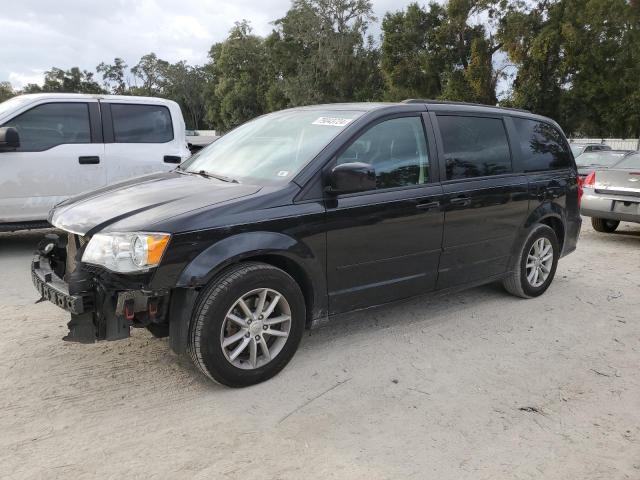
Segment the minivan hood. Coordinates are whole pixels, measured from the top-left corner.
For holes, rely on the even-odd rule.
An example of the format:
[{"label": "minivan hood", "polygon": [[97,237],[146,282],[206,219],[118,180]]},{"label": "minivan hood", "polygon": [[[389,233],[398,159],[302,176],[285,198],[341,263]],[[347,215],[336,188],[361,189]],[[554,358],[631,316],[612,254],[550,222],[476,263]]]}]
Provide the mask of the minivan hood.
[{"label": "minivan hood", "polygon": [[207,178],[197,175],[171,171],[132,179],[73,197],[56,206],[51,212],[49,220],[51,224],[61,229],[81,235],[92,234],[103,230],[110,231],[132,231],[132,229],[152,229],[153,224],[190,211],[254,194],[261,189],[257,186],[226,182],[212,178]]}]

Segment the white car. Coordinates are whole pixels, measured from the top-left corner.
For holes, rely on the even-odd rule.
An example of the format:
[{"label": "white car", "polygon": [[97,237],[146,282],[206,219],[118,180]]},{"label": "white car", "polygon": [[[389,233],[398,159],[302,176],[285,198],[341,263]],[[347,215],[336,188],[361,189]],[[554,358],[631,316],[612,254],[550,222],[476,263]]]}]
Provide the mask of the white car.
[{"label": "white car", "polygon": [[164,99],[142,97],[72,94],[34,94],[15,97],[0,104],[0,232],[45,226],[49,211],[55,205],[71,196],[129,178],[155,172],[170,170],[190,156],[185,135],[185,125],[178,103]]}]

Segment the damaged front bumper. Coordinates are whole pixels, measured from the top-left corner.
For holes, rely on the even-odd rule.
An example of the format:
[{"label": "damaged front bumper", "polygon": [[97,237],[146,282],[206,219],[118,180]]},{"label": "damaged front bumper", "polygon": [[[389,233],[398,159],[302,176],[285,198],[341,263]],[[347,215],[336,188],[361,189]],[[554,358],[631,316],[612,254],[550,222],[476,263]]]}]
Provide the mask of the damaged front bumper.
[{"label": "damaged front bumper", "polygon": [[[55,236],[44,242],[47,248],[41,248],[34,255],[31,266],[32,281],[42,300],[47,300],[70,313],[71,319],[68,324],[69,332],[64,340],[86,343],[92,343],[98,340],[117,340],[129,337],[131,327],[149,327],[153,331],[159,331],[158,327],[166,323],[169,298],[169,291],[148,291],[141,288],[123,288],[123,281],[112,281],[108,272],[104,271],[97,273],[95,269],[85,268],[78,261],[83,251],[67,247],[69,240]],[[68,254],[74,257],[72,262],[67,261]],[[66,264],[66,269],[74,268],[71,272],[63,271]]]},{"label": "damaged front bumper", "polygon": [[31,266],[32,281],[42,300],[47,300],[55,304],[61,308],[75,315],[92,312],[94,307],[94,299],[92,294],[70,295],[68,284],[58,277],[51,267],[47,258],[43,258],[40,254],[36,254],[33,259]]}]

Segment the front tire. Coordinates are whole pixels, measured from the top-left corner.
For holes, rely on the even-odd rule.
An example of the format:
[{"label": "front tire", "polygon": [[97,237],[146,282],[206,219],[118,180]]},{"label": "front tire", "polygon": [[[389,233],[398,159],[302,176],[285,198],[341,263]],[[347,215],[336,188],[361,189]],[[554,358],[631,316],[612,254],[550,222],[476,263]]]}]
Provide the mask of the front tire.
[{"label": "front tire", "polygon": [[616,230],[619,225],[620,221],[592,217],[591,222],[593,227],[597,232],[606,233],[612,233]]},{"label": "front tire", "polygon": [[301,340],[305,325],[306,312],[303,294],[295,280],[282,270],[264,263],[252,262],[235,265],[216,278],[208,288],[202,292],[194,313],[190,329],[188,351],[195,365],[212,380],[231,387],[243,387],[259,383],[272,377],[285,367],[296,351]]},{"label": "front tire", "polygon": [[550,285],[554,277],[560,253],[559,243],[555,231],[547,225],[540,224],[533,228],[523,245],[515,264],[513,270],[503,282],[503,286],[509,293],[522,298],[532,298],[542,295]]}]

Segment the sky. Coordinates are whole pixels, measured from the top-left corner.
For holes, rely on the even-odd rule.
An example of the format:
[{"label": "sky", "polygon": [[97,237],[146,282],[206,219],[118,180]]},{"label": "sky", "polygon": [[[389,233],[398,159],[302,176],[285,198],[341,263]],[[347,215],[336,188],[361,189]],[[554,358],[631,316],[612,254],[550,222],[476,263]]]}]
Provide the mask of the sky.
[{"label": "sky", "polygon": [[[270,22],[283,16],[290,6],[290,0],[27,0],[2,0],[0,15],[0,81],[9,81],[17,90],[29,83],[42,83],[44,72],[54,66],[65,69],[76,66],[93,72],[100,62],[112,63],[114,57],[122,57],[129,66],[134,66],[143,54],[155,52],[159,58],[172,62],[184,60],[191,64],[204,64],[207,60],[207,52],[212,44],[224,39],[234,22],[245,19],[250,21],[255,33],[266,36],[273,28]],[[385,12],[402,10],[411,0],[373,0],[375,15],[381,20]],[[379,36],[379,24],[372,28],[371,33]]]}]

